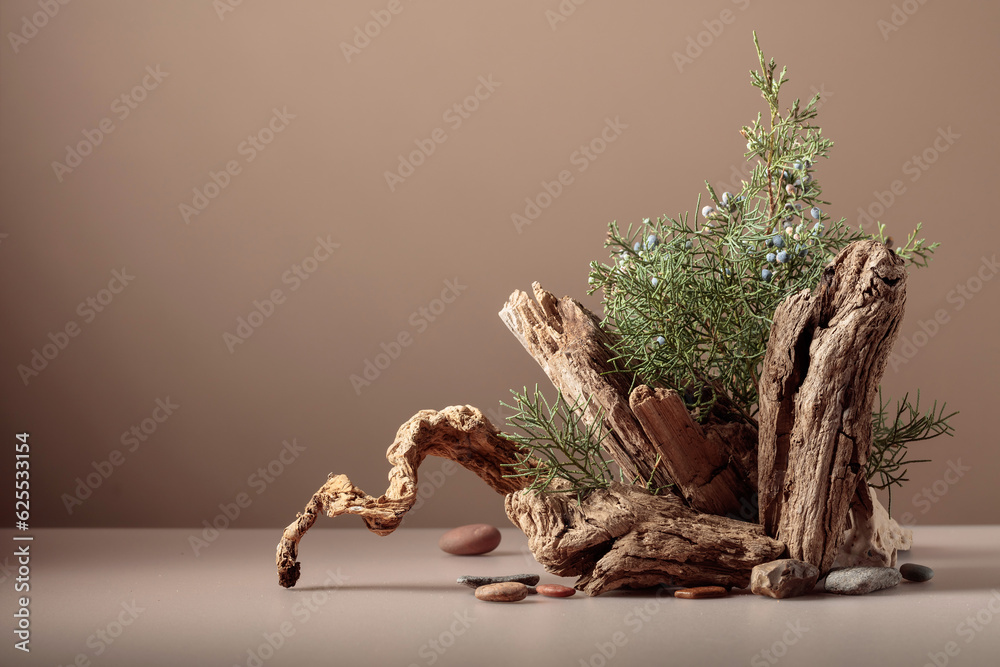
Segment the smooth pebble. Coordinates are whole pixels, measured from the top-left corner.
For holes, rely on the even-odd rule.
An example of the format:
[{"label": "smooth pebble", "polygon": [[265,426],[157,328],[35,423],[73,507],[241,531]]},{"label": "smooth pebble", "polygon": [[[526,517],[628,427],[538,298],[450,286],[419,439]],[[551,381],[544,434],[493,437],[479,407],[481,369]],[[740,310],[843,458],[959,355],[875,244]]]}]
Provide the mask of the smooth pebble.
[{"label": "smooth pebble", "polygon": [[925,582],[930,580],[934,577],[934,572],[930,567],[913,563],[907,563],[899,566],[899,571],[903,578],[909,581],[918,582]]},{"label": "smooth pebble", "polygon": [[575,589],[556,584],[541,584],[536,587],[537,592],[541,595],[549,597],[571,597],[576,593]]},{"label": "smooth pebble", "polygon": [[479,555],[487,553],[497,548],[501,540],[501,532],[495,527],[488,524],[473,524],[455,528],[444,533],[439,540],[439,548],[447,553],[455,555]]},{"label": "smooth pebble", "polygon": [[478,587],[475,592],[475,597],[480,600],[487,601],[510,602],[518,601],[524,599],[528,594],[528,590],[525,584],[518,582],[501,582]]},{"label": "smooth pebble", "polygon": [[833,571],[828,574],[825,583],[826,592],[848,595],[860,595],[893,587],[899,584],[902,578],[899,571],[891,567],[849,567]]}]

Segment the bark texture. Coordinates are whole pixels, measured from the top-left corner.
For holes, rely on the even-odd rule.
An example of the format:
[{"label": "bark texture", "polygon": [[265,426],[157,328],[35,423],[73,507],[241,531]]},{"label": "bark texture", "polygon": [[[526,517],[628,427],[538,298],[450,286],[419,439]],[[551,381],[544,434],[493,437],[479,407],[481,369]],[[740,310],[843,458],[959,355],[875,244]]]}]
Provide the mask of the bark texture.
[{"label": "bark texture", "polygon": [[[747,587],[753,566],[778,558],[785,550],[784,544],[765,535],[761,526],[695,511],[673,496],[654,496],[635,486],[613,483],[610,488],[593,491],[578,505],[574,494],[522,491],[507,495],[505,505],[508,516],[529,538],[529,546],[536,559],[551,573],[561,576],[579,576],[576,587],[591,596],[620,588],[646,588],[662,583],[688,586],[699,585]],[[564,483],[560,480],[550,488],[556,490]]]},{"label": "bark texture", "polygon": [[452,406],[439,411],[423,410],[402,425],[386,455],[392,467],[389,474],[389,488],[378,498],[367,495],[344,475],[329,475],[325,484],[312,496],[305,509],[284,531],[277,548],[276,560],[280,586],[293,587],[300,575],[300,564],[297,560],[298,543],[321,513],[334,517],[343,514],[354,514],[362,517],[368,529],[379,535],[387,535],[396,529],[417,498],[418,468],[427,455],[441,456],[455,461],[475,473],[497,492],[503,495],[524,488],[524,479],[503,477],[512,471],[503,464],[512,464],[518,460],[516,444],[504,438],[479,410],[470,406]]},{"label": "bark texture", "polygon": [[599,326],[599,319],[578,302],[568,297],[557,299],[537,282],[533,283],[534,301],[523,291],[515,291],[500,312],[500,317],[570,403],[586,404],[583,419],[590,425],[601,415],[608,434],[604,444],[613,460],[620,466],[628,480],[652,481],[655,488],[674,483],[674,489],[693,509],[716,514],[735,514],[751,503],[757,484],[756,429],[720,407],[726,418],[712,414],[704,427],[694,423],[677,394],[640,386],[630,393],[636,378],[612,364],[614,337]]},{"label": "bark texture", "polygon": [[[642,384],[630,394],[630,405],[649,440],[657,445],[662,464],[675,484],[675,489],[691,507],[710,514],[725,515],[739,509],[743,500],[750,499],[755,491],[756,475],[752,477],[740,452],[755,447],[756,433],[735,431],[710,440],[701,426],[693,420],[683,400],[676,391],[661,388],[655,390]],[[712,424],[716,433],[721,426]]]},{"label": "bark texture", "polygon": [[871,420],[873,401],[904,312],[906,274],[902,260],[880,242],[868,241],[852,243],[826,268],[818,288],[791,296],[775,312],[759,386],[759,483],[760,521],[768,533],[788,545],[790,557],[815,564],[824,573],[832,566],[844,536],[848,511],[863,474],[872,443]]},{"label": "bark texture", "polygon": [[537,303],[521,291],[515,291],[500,312],[500,317],[526,350],[537,361],[554,385],[572,405],[576,401],[585,406],[583,417],[588,424],[593,424],[601,415],[608,432],[603,444],[629,480],[652,480],[656,487],[665,486],[672,481],[657,464],[657,450],[649,440],[629,405],[628,398],[633,379],[631,375],[620,371],[611,363],[614,338],[600,327],[598,318],[578,302],[568,297],[559,300],[535,282],[532,286]]}]

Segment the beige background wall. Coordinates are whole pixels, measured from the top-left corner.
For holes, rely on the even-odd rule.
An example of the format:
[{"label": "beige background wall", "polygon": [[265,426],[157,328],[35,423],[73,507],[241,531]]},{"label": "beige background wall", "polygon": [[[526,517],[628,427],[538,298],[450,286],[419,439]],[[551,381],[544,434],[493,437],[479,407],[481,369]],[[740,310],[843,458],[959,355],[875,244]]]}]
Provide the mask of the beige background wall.
[{"label": "beige background wall", "polygon": [[[894,509],[919,524],[1000,522],[996,417],[1000,284],[991,261],[1000,248],[996,219],[998,18],[996,3],[972,2],[585,2],[563,21],[549,24],[559,1],[401,1],[389,24],[348,62],[342,47],[389,2],[243,2],[219,15],[220,2],[71,2],[33,32],[23,21],[41,11],[36,0],[0,2],[0,295],[0,434],[30,431],[33,526],[198,526],[243,492],[251,500],[233,526],[284,526],[330,472],[342,472],[371,494],[385,489],[385,451],[399,425],[418,410],[465,402],[493,412],[511,388],[548,382],[495,315],[511,291],[539,280],[553,292],[584,298],[588,261],[602,258],[606,223],[693,209],[704,179],[724,183],[745,149],[738,132],[763,106],[748,84],[754,28],[767,54],[790,67],[789,97],[825,93],[820,122],[837,147],[818,171],[835,214],[852,223],[898,180],[894,202],[880,215],[896,238],[923,220],[927,237],[943,243],[930,268],[913,274],[903,333],[914,357],[888,371],[884,384],[891,396],[914,390],[961,410],[954,438],[916,446],[910,485],[895,495]],[[480,521],[505,523],[501,500],[471,474],[431,459],[426,466],[429,498],[406,525],[439,526]],[[510,218],[565,168],[575,179],[539,218],[518,233]],[[436,131],[447,140],[391,191],[383,174]],[[284,301],[231,353],[224,336],[276,289]],[[356,391],[349,379],[401,334],[410,342],[370,385]],[[115,451],[120,465],[69,514],[63,498]],[[621,133],[582,173],[572,154],[600,134],[607,119],[620,119]],[[230,164],[234,173],[204,209],[186,221],[180,209]],[[26,385],[17,369],[50,341],[49,333],[66,345]],[[101,142],[70,171],[53,169],[86,134]],[[466,119],[445,112],[478,90],[482,98]],[[318,237],[334,248],[305,263],[307,281],[288,273],[316,250]],[[451,304],[434,304],[449,280],[461,286]],[[6,448],[0,484],[11,489],[12,448]],[[927,338],[920,331],[936,313],[946,320]],[[281,132],[262,132],[261,151],[242,143],[269,126]],[[916,172],[911,158],[925,153],[935,162]],[[673,54],[690,48],[693,60],[678,67]],[[120,440],[135,425],[146,440]],[[85,300],[112,298],[99,313]],[[167,416],[156,400],[176,404]],[[358,526],[346,518],[325,525]]]}]

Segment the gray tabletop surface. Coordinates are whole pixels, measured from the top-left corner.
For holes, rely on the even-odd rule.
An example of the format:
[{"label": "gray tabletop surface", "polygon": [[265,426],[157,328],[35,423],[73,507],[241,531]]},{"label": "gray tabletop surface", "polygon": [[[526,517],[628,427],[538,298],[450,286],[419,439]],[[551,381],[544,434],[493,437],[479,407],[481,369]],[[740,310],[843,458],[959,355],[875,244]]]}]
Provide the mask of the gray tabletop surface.
[{"label": "gray tabletop surface", "polygon": [[[778,601],[738,591],[726,599],[688,600],[673,598],[666,589],[563,599],[532,596],[518,603],[483,603],[454,581],[461,574],[539,573],[543,583],[573,583],[545,573],[528,551],[526,538],[514,528],[504,528],[502,545],[490,555],[469,557],[449,556],[436,547],[441,530],[403,528],[384,538],[360,529],[313,529],[301,543],[302,578],[293,590],[278,587],[273,558],[280,529],[229,529],[206,541],[199,532],[185,529],[33,529],[30,542],[13,540],[26,534],[4,531],[8,547],[0,558],[4,624],[1,665],[213,665],[255,667],[279,665],[421,666],[524,665],[604,666],[609,665],[802,665],[959,666],[1000,665],[1000,526],[916,527],[913,551],[901,554],[900,560],[932,565],[937,575],[929,583],[904,583],[894,589],[857,597],[822,594]],[[16,613],[21,595],[29,596],[30,654],[14,649]],[[19,576],[14,550],[29,544],[29,593],[15,592]]]}]

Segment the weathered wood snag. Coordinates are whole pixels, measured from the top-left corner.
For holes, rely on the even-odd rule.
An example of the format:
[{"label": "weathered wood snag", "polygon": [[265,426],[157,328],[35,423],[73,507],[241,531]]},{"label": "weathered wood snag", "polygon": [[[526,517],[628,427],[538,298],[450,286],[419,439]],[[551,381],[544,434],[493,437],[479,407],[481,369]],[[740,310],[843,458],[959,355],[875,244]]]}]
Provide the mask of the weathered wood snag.
[{"label": "weathered wood snag", "polygon": [[755,428],[741,421],[724,421],[712,414],[704,428],[693,423],[681,399],[641,386],[631,392],[635,377],[612,364],[615,337],[601,328],[597,317],[577,301],[568,297],[557,299],[537,282],[532,285],[537,303],[522,291],[515,291],[500,312],[501,319],[571,404],[576,401],[587,405],[582,418],[591,425],[601,413],[608,433],[603,444],[629,480],[653,481],[655,488],[675,483],[675,490],[692,508],[715,514],[735,513],[755,494],[757,478]]},{"label": "weathered wood snag", "polygon": [[[613,365],[615,339],[585,307],[567,296],[560,300],[534,283],[535,301],[515,290],[499,315],[570,403],[577,403],[587,424],[604,428],[606,449],[633,485],[616,482],[578,498],[565,480],[555,479],[543,493],[528,490],[526,477],[508,477],[514,463],[536,466],[478,410],[467,405],[421,411],[400,427],[386,455],[392,467],[387,491],[378,498],[366,495],[343,475],[331,475],[283,533],[276,556],[280,585],[291,588],[299,578],[298,543],[320,514],[361,516],[370,530],[384,536],[397,528],[416,500],[419,464],[430,454],[453,460],[474,472],[505,498],[506,514],[528,537],[533,555],[550,573],[579,577],[576,587],[592,595],[620,588],[642,588],[658,584],[747,586],[753,566],[787,555],[814,564],[825,573],[832,565],[893,564],[897,549],[908,547],[912,536],[887,516],[865,480],[865,466],[872,446],[872,404],[903,314],[906,276],[901,259],[879,242],[852,243],[825,269],[819,287],[790,296],[775,312],[759,385],[759,425],[740,413],[724,394],[697,422],[676,391],[639,385],[633,375]],[[758,489],[760,525],[722,517],[738,513]],[[649,479],[656,486],[674,485],[670,494],[652,496],[644,487]]]},{"label": "weathered wood snag", "polygon": [[791,296],[775,312],[759,387],[759,447],[758,452],[760,520],[768,534],[787,544],[790,557],[813,563],[824,572],[831,568],[844,535],[850,505],[863,475],[872,442],[872,408],[876,392],[903,316],[907,275],[902,260],[883,244],[875,241],[851,243],[825,270],[818,288]]},{"label": "weathered wood snag", "polygon": [[513,464],[518,460],[517,445],[503,437],[487,418],[477,409],[469,406],[452,406],[440,411],[426,410],[419,412],[401,426],[386,456],[392,467],[389,474],[389,487],[383,495],[377,498],[367,495],[344,475],[330,475],[325,483],[312,497],[303,512],[286,528],[278,545],[276,557],[280,585],[291,588],[299,578],[300,564],[297,560],[298,543],[321,512],[332,518],[342,514],[355,514],[362,517],[369,530],[380,535],[387,535],[396,529],[417,498],[418,468],[426,456],[433,455],[451,459],[475,473],[498,493],[505,494],[524,488],[524,478],[506,477],[512,470],[503,464]]},{"label": "weathered wood snag", "polygon": [[[753,566],[778,558],[785,549],[783,544],[767,536],[759,525],[699,512],[686,506],[675,496],[653,496],[637,486],[612,483],[610,488],[592,491],[578,504],[574,494],[522,491],[507,495],[505,505],[508,516],[529,538],[529,545],[535,557],[549,572],[562,576],[579,576],[576,587],[592,596],[620,588],[646,588],[663,583],[689,586],[702,584],[747,587]],[[560,480],[552,485],[556,490],[565,483]]]},{"label": "weathered wood snag", "polygon": [[657,464],[657,450],[649,440],[629,406],[628,398],[633,378],[612,364],[614,338],[600,327],[598,318],[577,301],[568,297],[557,299],[535,282],[533,288],[537,304],[519,289],[513,293],[499,314],[501,318],[570,404],[576,402],[585,407],[583,419],[592,425],[601,413],[608,430],[603,445],[628,479],[652,480],[656,487],[666,486],[672,481]]},{"label": "weathered wood snag", "polygon": [[[589,494],[580,509],[576,508],[575,494],[540,493],[524,490],[524,477],[504,477],[518,458],[516,445],[502,436],[480,411],[470,406],[451,406],[440,411],[422,410],[401,426],[386,456],[392,465],[387,492],[377,499],[364,493],[344,475],[332,475],[312,497],[303,512],[285,529],[277,548],[276,559],[280,586],[293,587],[299,578],[298,544],[321,512],[331,517],[349,513],[361,516],[369,530],[383,536],[395,531],[417,499],[418,467],[428,454],[452,459],[477,474],[496,491],[507,496],[508,516],[532,538],[532,551],[550,572],[567,576],[582,575],[576,586],[592,595],[615,588],[648,586],[672,580],[682,584],[711,583],[744,587],[754,565],[772,559],[784,550],[784,545],[767,537],[759,526],[698,512],[687,507],[675,496],[653,496],[640,487],[618,484]],[[556,492],[564,482],[556,479],[551,489]],[[523,508],[523,515],[513,508]]]},{"label": "weathered wood snag", "polygon": [[[676,490],[691,507],[712,514],[723,515],[738,510],[743,500],[751,498],[755,490],[755,480],[733,448],[737,443],[745,444],[749,438],[731,433],[729,438],[708,439],[702,427],[693,420],[680,395],[674,390],[660,388],[655,390],[645,385],[639,385],[630,395],[630,405],[649,440],[657,445],[665,468],[676,485]],[[756,434],[751,432],[750,448],[754,446]]]},{"label": "weathered wood snag", "polygon": [[912,530],[900,526],[880,503],[866,480],[860,480],[849,513],[843,541],[833,565],[835,567],[866,566],[895,567],[898,550],[906,550],[912,547]]}]

